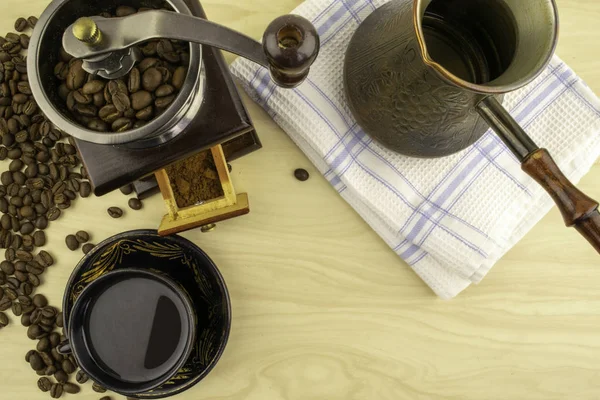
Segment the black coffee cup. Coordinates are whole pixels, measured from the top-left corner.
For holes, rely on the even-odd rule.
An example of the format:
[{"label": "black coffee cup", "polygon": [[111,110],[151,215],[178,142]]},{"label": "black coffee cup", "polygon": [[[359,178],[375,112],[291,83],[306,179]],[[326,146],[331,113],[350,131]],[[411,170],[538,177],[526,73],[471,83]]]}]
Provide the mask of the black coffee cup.
[{"label": "black coffee cup", "polygon": [[60,353],[72,353],[81,369],[95,382],[108,389],[124,395],[133,395],[151,391],[175,376],[177,372],[186,362],[192,350],[196,333],[196,319],[192,303],[185,291],[174,281],[162,274],[147,269],[125,268],[106,273],[87,285],[74,303],[68,322],[67,341],[62,343],[59,349]]}]

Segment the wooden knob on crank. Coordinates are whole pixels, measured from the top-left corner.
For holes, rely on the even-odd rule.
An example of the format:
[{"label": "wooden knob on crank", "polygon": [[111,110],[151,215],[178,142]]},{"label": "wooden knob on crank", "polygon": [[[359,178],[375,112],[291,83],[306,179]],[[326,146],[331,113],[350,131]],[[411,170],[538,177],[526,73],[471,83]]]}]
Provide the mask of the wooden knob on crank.
[{"label": "wooden knob on crank", "polygon": [[305,18],[295,15],[284,15],[274,20],[266,29],[263,38],[263,47],[270,65],[271,76],[277,85],[286,88],[293,88],[301,84],[308,75],[310,67],[317,57],[320,46],[320,39],[314,26]]}]

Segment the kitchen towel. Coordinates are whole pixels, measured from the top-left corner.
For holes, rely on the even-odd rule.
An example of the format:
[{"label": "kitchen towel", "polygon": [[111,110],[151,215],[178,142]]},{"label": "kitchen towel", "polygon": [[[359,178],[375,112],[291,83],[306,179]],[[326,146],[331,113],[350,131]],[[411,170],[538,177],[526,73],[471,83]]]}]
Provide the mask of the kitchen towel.
[{"label": "kitchen towel", "polygon": [[[473,283],[479,283],[495,263],[529,231],[553,207],[552,199],[522,171],[518,162],[497,136],[489,131],[473,146],[455,155],[439,159],[418,159],[406,157],[387,150],[364,133],[354,120],[345,101],[342,72],[345,52],[352,35],[360,23],[386,0],[308,0],[292,12],[311,20],[321,37],[321,51],[305,83],[293,90],[280,89],[272,82],[266,69],[243,59],[236,60],[231,68],[246,90],[288,134],[343,197],[386,242],[441,298],[451,299]],[[504,104],[515,118],[540,146],[548,149],[568,177],[577,183],[600,156],[600,101],[573,71],[556,56],[545,71],[530,85],[506,96]]]}]

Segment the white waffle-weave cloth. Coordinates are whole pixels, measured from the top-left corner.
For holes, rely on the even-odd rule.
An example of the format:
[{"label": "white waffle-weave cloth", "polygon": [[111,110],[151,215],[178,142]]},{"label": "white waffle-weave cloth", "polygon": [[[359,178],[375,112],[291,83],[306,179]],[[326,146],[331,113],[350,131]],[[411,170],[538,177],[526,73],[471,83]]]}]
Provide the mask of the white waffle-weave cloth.
[{"label": "white waffle-weave cloth", "polygon": [[[321,52],[306,81],[294,90],[280,89],[272,82],[266,69],[243,59],[236,60],[231,67],[233,74],[240,79],[245,89],[289,135],[340,194],[407,264],[442,298],[451,299],[473,283],[479,283],[497,261],[527,233],[553,206],[552,200],[536,183],[521,170],[519,163],[497,136],[489,131],[473,146],[457,154],[439,159],[418,159],[402,156],[386,149],[366,135],[356,123],[345,101],[342,70],[346,48],[358,25],[386,0],[307,0],[292,12],[311,20],[321,37]],[[506,96],[504,104],[513,116],[539,145],[548,149],[565,174],[576,183],[587,173],[600,155],[600,101],[578,76],[556,56],[545,71],[530,85]]]}]

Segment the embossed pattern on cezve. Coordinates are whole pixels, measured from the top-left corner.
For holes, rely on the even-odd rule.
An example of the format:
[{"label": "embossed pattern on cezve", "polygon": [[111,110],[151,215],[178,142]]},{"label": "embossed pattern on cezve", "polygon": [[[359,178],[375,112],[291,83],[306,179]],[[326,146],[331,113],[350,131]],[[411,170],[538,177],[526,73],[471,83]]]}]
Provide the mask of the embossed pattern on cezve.
[{"label": "embossed pattern on cezve", "polygon": [[347,52],[345,64],[345,87],[350,108],[359,125],[371,136],[390,149],[406,155],[420,157],[438,157],[453,154],[475,143],[489,128],[473,109],[481,96],[450,85],[443,81],[423,62],[413,23],[412,0],[389,2],[371,14],[359,27],[352,39]]}]

